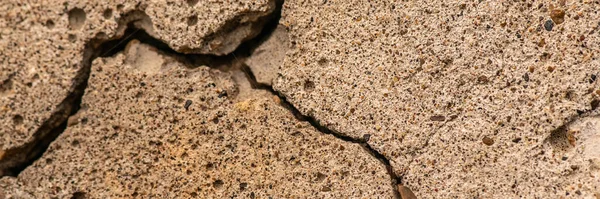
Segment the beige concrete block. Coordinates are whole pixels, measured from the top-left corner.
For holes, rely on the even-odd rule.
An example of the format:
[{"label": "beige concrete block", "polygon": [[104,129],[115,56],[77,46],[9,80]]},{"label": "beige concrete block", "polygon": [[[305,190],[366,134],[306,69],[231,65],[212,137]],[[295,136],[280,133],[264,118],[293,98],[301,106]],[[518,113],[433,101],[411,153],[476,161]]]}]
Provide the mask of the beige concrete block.
[{"label": "beige concrete block", "polygon": [[265,20],[275,10],[275,2],[271,0],[245,0],[232,2],[198,1],[181,1],[169,2],[165,1],[149,2],[136,0],[116,2],[112,1],[28,1],[8,0],[0,3],[0,56],[0,117],[0,149],[6,153],[0,161],[0,170],[14,167],[31,158],[29,154],[36,149],[37,143],[66,120],[73,108],[74,101],[81,95],[83,83],[87,77],[90,62],[93,57],[100,56],[94,49],[99,42],[113,38],[125,37],[123,32],[128,24],[144,29],[150,34],[180,52],[223,55],[232,52],[240,43],[253,37],[260,32]]},{"label": "beige concrete block", "polygon": [[[305,115],[311,116],[328,128],[356,139],[363,139],[389,159],[396,174],[403,177],[403,184],[412,189],[418,198],[495,198],[536,197],[547,198],[592,196],[592,189],[569,189],[566,185],[594,187],[600,183],[594,177],[575,181],[557,170],[570,164],[561,160],[546,167],[539,166],[550,160],[535,154],[542,151],[546,156],[554,153],[543,148],[554,130],[597,107],[599,60],[594,58],[599,47],[597,6],[590,1],[387,1],[292,1],[285,1],[281,23],[288,28],[291,48],[287,53],[280,75],[274,82],[274,89],[280,92]],[[582,169],[573,172],[579,175],[592,175]]]},{"label": "beige concrete block", "polygon": [[[6,177],[0,181],[0,191],[9,197],[21,198],[23,193],[31,194],[35,198],[84,196],[88,198],[127,198],[131,197],[174,198],[228,198],[232,197],[265,198],[393,198],[394,190],[384,165],[357,144],[343,141],[317,131],[310,124],[296,120],[290,112],[271,100],[271,95],[263,91],[238,101],[230,95],[221,95],[222,90],[236,90],[222,86],[249,87],[233,81],[229,73],[220,72],[203,66],[190,68],[146,45],[133,41],[125,51],[109,58],[101,58],[94,61],[91,76],[82,103],[82,109],[77,113],[79,122],[67,128],[40,159],[21,173],[18,178]],[[150,59],[160,64],[149,71],[138,66]]]}]

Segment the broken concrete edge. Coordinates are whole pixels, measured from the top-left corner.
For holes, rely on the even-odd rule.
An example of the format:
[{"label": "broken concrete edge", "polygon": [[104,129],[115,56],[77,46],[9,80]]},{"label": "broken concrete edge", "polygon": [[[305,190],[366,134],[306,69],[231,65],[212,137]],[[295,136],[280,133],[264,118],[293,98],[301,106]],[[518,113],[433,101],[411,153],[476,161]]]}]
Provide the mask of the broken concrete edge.
[{"label": "broken concrete edge", "polygon": [[358,144],[369,154],[385,166],[387,172],[390,177],[390,183],[394,192],[395,198],[402,198],[397,186],[402,184],[402,178],[395,173],[389,159],[369,145],[366,139],[357,139],[331,129],[321,124],[318,120],[311,116],[302,114],[293,104],[289,102],[284,94],[276,90],[270,85],[257,82],[256,78],[248,66],[244,64],[242,71],[247,74],[247,78],[251,83],[252,87],[255,89],[267,90],[274,95],[279,97],[280,101],[280,105],[290,111],[296,119],[307,122],[321,133],[334,136],[334,137],[343,141]]},{"label": "broken concrete edge", "polygon": [[[338,138],[350,142],[359,143],[364,146],[367,151],[384,163],[389,170],[389,175],[393,178],[393,182],[396,186],[397,190],[401,196],[409,192],[412,193],[408,187],[402,185],[402,176],[406,175],[406,168],[410,168],[428,146],[439,130],[454,120],[447,120],[436,129],[431,136],[428,137],[423,145],[417,148],[413,149],[413,153],[408,155],[410,158],[406,166],[399,165],[391,162],[392,158],[385,154],[383,149],[377,147],[372,147],[369,143],[368,138],[349,136],[343,132],[330,127],[326,124],[322,124],[318,117],[309,112],[305,113],[295,108],[293,108],[294,115],[298,118],[308,121],[320,131],[324,133],[333,135]],[[599,110],[600,100],[594,100],[585,109],[579,110],[571,116],[561,121],[562,124],[550,131],[538,132],[539,133],[543,133],[543,141],[539,143],[541,144],[549,142],[553,139],[558,138],[560,142],[569,142],[569,132],[565,129],[572,124],[588,117],[595,117],[600,116],[600,108]],[[289,105],[285,107],[294,107],[294,104],[301,102],[292,102],[285,100],[288,96],[289,93],[280,92],[277,88],[273,88],[269,85],[264,84],[260,84],[261,87],[269,88],[279,96],[285,104]],[[398,187],[402,187],[405,192],[404,194]]]},{"label": "broken concrete edge", "polygon": [[34,132],[32,140],[19,147],[9,149],[3,152],[0,156],[0,176],[17,176],[23,170],[30,165],[44,153],[52,141],[58,137],[66,128],[66,123],[69,117],[77,112],[86,87],[92,61],[95,57],[95,51],[90,43],[85,46],[82,61],[80,62],[81,68],[75,76],[73,85],[70,89],[68,94],[57,107],[55,112]]},{"label": "broken concrete edge", "polygon": [[580,112],[580,114],[575,115],[566,119],[565,120],[562,125],[552,130],[548,136],[544,138],[543,143],[553,142],[553,139],[560,139],[565,142],[567,143],[569,142],[568,127],[572,125],[578,121],[583,120],[586,118],[591,118],[600,116],[600,109],[596,109],[598,107],[594,99],[591,105],[591,109]]},{"label": "broken concrete edge", "polygon": [[[201,49],[191,49],[184,46],[176,50],[183,53],[190,54],[194,53],[199,54],[212,54],[218,56],[228,55],[234,52],[246,41],[252,40],[262,33],[265,25],[274,19],[279,19],[281,14],[281,10],[284,0],[269,0],[270,9],[266,12],[248,12],[226,21],[221,27],[206,37],[206,42]],[[244,30],[248,30],[251,32],[245,37],[239,37],[235,35],[238,31],[239,32]]]},{"label": "broken concrete edge", "polygon": [[[268,91],[280,99],[280,105],[291,112],[298,120],[308,122],[321,133],[330,135],[343,141],[360,145],[368,153],[384,165],[390,178],[390,184],[396,198],[401,198],[397,185],[401,183],[401,179],[396,176],[387,158],[369,145],[365,139],[355,139],[330,129],[322,125],[314,118],[301,114],[299,110],[286,100],[285,96],[271,86],[257,82],[255,77],[251,70],[243,61],[249,52],[235,53],[239,51],[248,51],[252,52],[253,48],[245,45],[248,43],[255,44],[261,43],[253,40],[264,40],[264,35],[270,35],[269,31],[273,31],[277,27],[281,12],[283,1],[278,1],[277,10],[260,19],[269,19],[261,22],[262,30],[251,38],[246,40],[230,53],[221,56],[209,54],[195,54],[174,50],[163,41],[152,36],[152,30],[146,30],[148,25],[140,25],[139,21],[144,21],[144,15],[140,15],[138,10],[132,11],[130,15],[126,14],[119,24],[117,35],[109,39],[97,36],[86,43],[81,68],[75,77],[73,86],[68,95],[61,103],[58,110],[42,125],[35,134],[35,139],[29,142],[25,146],[0,154],[6,157],[16,154],[26,154],[28,155],[10,159],[8,169],[3,170],[0,176],[16,176],[43,155],[53,141],[66,130],[68,119],[76,114],[80,107],[90,74],[93,60],[99,57],[110,57],[123,50],[129,41],[140,39],[141,43],[146,43],[178,58],[183,58],[183,63],[193,67],[198,66],[198,59],[202,65],[206,61],[212,61],[216,59],[228,59],[235,58],[241,67],[232,69],[218,68],[222,65],[207,65],[218,70],[240,70],[246,75],[248,80],[254,89],[259,89]],[[274,26],[265,32],[264,26],[273,21]],[[236,54],[242,54],[241,61],[237,59]],[[1,162],[0,166],[4,166],[5,162]]]},{"label": "broken concrete edge", "polygon": [[[9,149],[1,154],[0,159],[0,176],[11,176],[16,177],[22,171],[38,159],[47,149],[51,142],[57,138],[66,128],[67,119],[77,112],[86,87],[91,69],[92,61],[96,58],[101,55],[99,49],[102,45],[100,44],[110,41],[119,40],[124,32],[125,28],[118,28],[123,30],[118,33],[112,39],[100,38],[96,37],[85,43],[83,51],[83,57],[79,64],[81,66],[73,80],[73,84],[68,93],[69,93],[61,102],[57,107],[55,112],[46,120],[42,124],[34,133],[32,140],[19,147]],[[102,52],[105,53],[113,50],[112,48]],[[121,24],[126,24],[130,22],[118,23]]]},{"label": "broken concrete edge", "polygon": [[[253,39],[262,32],[262,30],[267,23],[273,19],[279,17],[284,0],[268,0],[269,10],[263,11],[250,11],[242,12],[234,17],[227,20],[215,30],[204,38],[203,44],[199,47],[191,48],[185,45],[181,46],[174,46],[164,39],[158,36],[154,31],[154,26],[150,16],[146,14],[145,10],[147,6],[146,4],[138,4],[135,9],[127,12],[121,17],[117,31],[122,33],[126,26],[123,23],[132,23],[136,28],[145,30],[150,35],[154,38],[168,45],[170,49],[186,54],[200,54],[220,56],[224,56],[232,53],[241,45],[248,41]],[[239,35],[240,32],[247,33],[247,35]]]},{"label": "broken concrete edge", "polygon": [[[56,111],[51,114],[34,133],[30,141],[21,146],[0,151],[0,177],[5,176],[18,176],[19,173],[30,165],[44,153],[52,141],[58,137],[66,128],[69,117],[75,114],[79,109],[80,103],[85,91],[89,77],[93,60],[99,57],[106,57],[111,56],[122,50],[127,42],[136,38],[138,33],[147,33],[144,36],[151,39],[151,45],[160,45],[159,49],[164,50],[169,54],[178,53],[174,50],[164,41],[155,37],[153,33],[151,18],[142,10],[136,9],[126,13],[119,19],[116,34],[108,39],[105,34],[98,34],[93,38],[87,41],[84,46],[82,59],[79,64],[81,66],[77,73],[73,79],[73,83],[67,95],[55,109]],[[253,19],[259,22],[250,20],[244,23],[254,26],[260,30],[269,22],[264,20],[279,19],[280,12],[274,9],[264,15]],[[216,35],[222,35],[219,31],[229,31],[228,36],[232,36],[231,32],[237,30],[230,28],[223,28],[214,33]],[[250,13],[246,13],[246,15],[242,15],[226,23],[233,27],[240,17],[246,17]],[[242,46],[242,42],[248,41],[258,35],[263,31],[258,31],[250,38],[245,38],[236,45]],[[207,53],[208,59],[213,58],[211,53]],[[277,4],[281,9],[282,2]],[[196,51],[200,49],[190,49]]]}]

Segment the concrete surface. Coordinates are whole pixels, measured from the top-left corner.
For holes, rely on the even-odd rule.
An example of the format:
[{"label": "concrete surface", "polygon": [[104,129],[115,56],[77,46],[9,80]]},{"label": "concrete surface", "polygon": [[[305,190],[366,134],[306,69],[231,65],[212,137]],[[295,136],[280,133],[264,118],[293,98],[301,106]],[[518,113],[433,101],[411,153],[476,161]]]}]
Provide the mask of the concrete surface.
[{"label": "concrete surface", "polygon": [[[593,196],[598,190],[598,178],[580,179],[579,175],[596,176],[597,169],[578,169],[566,173],[561,170],[569,167],[572,162],[560,160],[560,154],[543,149],[551,132],[597,106],[599,91],[597,77],[600,67],[597,57],[600,43],[598,24],[598,4],[594,1],[371,1],[366,0],[344,1],[329,0],[325,1],[286,1],[280,23],[288,28],[291,46],[285,59],[281,74],[274,84],[274,89],[280,92],[305,115],[312,116],[323,125],[341,134],[364,140],[389,159],[396,174],[403,177],[403,183],[420,198],[491,198],[540,197],[544,198]],[[538,151],[546,155],[537,156]]]},{"label": "concrete surface", "polygon": [[28,152],[35,149],[26,143],[35,143],[65,120],[72,108],[76,88],[85,78],[86,69],[93,54],[93,44],[86,48],[85,44],[91,39],[103,40],[121,37],[128,23],[144,28],[152,35],[166,43],[173,48],[183,52],[196,52],[208,54],[225,54],[234,50],[240,42],[251,38],[260,32],[264,20],[275,8],[274,1],[263,0],[259,1],[254,0],[229,2],[201,1],[176,1],[172,2],[160,1],[149,3],[142,1],[124,1],[120,3],[100,1],[20,1],[10,0],[0,3],[0,57],[0,124],[4,124],[0,130],[0,177],[4,169],[12,167],[28,158]]},{"label": "concrete surface", "polygon": [[289,40],[285,26],[279,25],[271,34],[271,35],[256,48],[252,54],[245,62],[245,63],[252,71],[258,83],[266,85],[272,85],[272,81],[276,79],[280,70],[289,47]]},{"label": "concrete surface", "polygon": [[[51,146],[43,157],[19,175],[17,179],[6,177],[0,183],[0,188],[8,198],[16,197],[48,198],[52,197],[67,198],[81,194],[88,198],[128,198],[133,197],[150,198],[228,198],[232,197],[255,198],[353,198],[368,197],[393,198],[393,187],[383,164],[369,154],[358,144],[345,142],[320,133],[307,123],[298,121],[285,109],[277,104],[270,92],[256,91],[253,95],[240,99],[231,93],[240,88],[249,88],[248,81],[234,82],[230,75],[204,67],[190,68],[161,54],[154,49],[134,40],[121,55],[94,60],[88,87],[82,101],[82,108],[69,123],[69,127]],[[159,64],[145,64],[150,59]]]},{"label": "concrete surface", "polygon": [[[523,1],[455,1],[287,0],[283,5],[279,26],[263,41],[242,48],[253,49],[250,55],[234,55],[241,43],[264,33],[263,27],[277,12],[276,0],[204,1],[199,0],[146,2],[142,1],[105,2],[101,1],[8,1],[0,3],[0,97],[0,177],[0,198],[101,198],[112,197],[205,198],[237,197],[262,198],[386,198],[401,196],[407,198],[600,198],[600,175],[599,119],[600,89],[598,85],[600,30],[597,0]],[[108,40],[128,37],[125,32],[127,25],[140,28],[165,45],[152,47],[132,41],[122,53],[106,58]],[[185,53],[217,62],[213,67],[187,65]],[[261,89],[253,89],[241,64],[248,65]],[[71,115],[78,107],[81,94],[84,98],[78,113]],[[54,141],[48,138],[54,131],[60,136]],[[41,147],[45,141],[51,143],[49,148]],[[45,153],[38,159],[35,155],[37,151]],[[15,173],[15,166],[26,169]]]}]

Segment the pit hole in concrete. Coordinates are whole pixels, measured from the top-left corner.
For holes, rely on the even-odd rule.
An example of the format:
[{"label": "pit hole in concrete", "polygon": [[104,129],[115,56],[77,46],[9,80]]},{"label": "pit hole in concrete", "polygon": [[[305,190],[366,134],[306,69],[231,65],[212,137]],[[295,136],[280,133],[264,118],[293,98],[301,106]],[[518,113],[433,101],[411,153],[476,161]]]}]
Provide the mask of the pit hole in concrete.
[{"label": "pit hole in concrete", "polygon": [[225,183],[221,180],[217,180],[213,182],[213,186],[215,189],[219,189],[223,188],[224,184]]},{"label": "pit hole in concrete", "polygon": [[600,104],[600,100],[596,99],[595,99],[591,101],[590,105],[592,109],[592,110],[596,110]]},{"label": "pit hole in concrete", "polygon": [[13,74],[8,77],[8,78],[1,82],[0,87],[0,97],[7,93],[11,90],[12,90],[13,84],[12,78],[13,78],[15,74],[13,72]]},{"label": "pit hole in concrete", "polygon": [[12,119],[15,126],[20,125],[23,123],[24,119],[21,115],[17,115],[13,116],[13,119]]},{"label": "pit hole in concrete", "polygon": [[72,34],[69,34],[68,36],[68,40],[71,42],[75,42],[77,38],[76,35]]},{"label": "pit hole in concrete", "polygon": [[214,169],[214,165],[211,163],[209,163],[205,165],[205,167],[207,170],[211,170]]},{"label": "pit hole in concrete", "polygon": [[84,192],[79,191],[74,193],[73,194],[71,198],[72,199],[86,199],[88,198],[86,193]]},{"label": "pit hole in concrete", "polygon": [[318,172],[316,175],[315,182],[321,182],[327,178],[327,175],[326,175],[322,173]]},{"label": "pit hole in concrete", "polygon": [[553,152],[557,154],[563,154],[570,150],[570,149],[574,147],[574,143],[575,141],[573,135],[574,132],[566,128],[567,124],[562,126],[551,132],[550,137],[546,138],[545,142],[548,142],[553,149]]},{"label": "pit hole in concrete", "polygon": [[79,146],[80,142],[77,140],[73,140],[71,143],[71,145],[75,147],[78,146]]},{"label": "pit hole in concrete", "polygon": [[50,19],[46,21],[44,25],[49,29],[53,29],[55,26],[55,22],[54,24],[53,20],[50,20]]},{"label": "pit hole in concrete", "polygon": [[321,191],[324,192],[329,192],[333,190],[328,186],[323,186],[325,187],[322,187]]},{"label": "pit hole in concrete", "polygon": [[318,64],[322,66],[326,65],[328,62],[329,61],[325,58],[321,58],[318,60]]},{"label": "pit hole in concrete", "polygon": [[246,183],[240,183],[239,187],[241,192],[242,191],[243,191],[247,188],[248,184]]},{"label": "pit hole in concrete", "polygon": [[313,82],[309,80],[305,80],[304,85],[304,90],[308,92],[310,92],[314,90],[315,89],[315,85],[314,82]]},{"label": "pit hole in concrete", "polygon": [[198,0],[186,0],[186,3],[190,6],[194,6],[200,1]]},{"label": "pit hole in concrete", "polygon": [[187,18],[187,25],[190,26],[195,26],[197,24],[198,20],[198,19],[197,15],[194,15]]},{"label": "pit hole in concrete", "polygon": [[83,9],[79,8],[73,8],[68,12],[68,16],[69,26],[71,30],[78,30],[82,28],[85,23],[86,19],[86,13]]},{"label": "pit hole in concrete", "polygon": [[106,19],[110,19],[113,15],[113,10],[109,8],[107,10],[106,8],[103,12],[103,17]]}]

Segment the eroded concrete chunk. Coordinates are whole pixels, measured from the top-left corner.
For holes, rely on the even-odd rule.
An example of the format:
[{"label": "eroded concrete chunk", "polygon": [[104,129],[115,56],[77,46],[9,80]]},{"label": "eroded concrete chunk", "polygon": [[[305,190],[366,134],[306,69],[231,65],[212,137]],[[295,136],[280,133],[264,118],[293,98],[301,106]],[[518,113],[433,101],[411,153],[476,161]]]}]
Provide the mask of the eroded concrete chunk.
[{"label": "eroded concrete chunk", "polygon": [[[40,159],[21,173],[17,178],[5,177],[0,182],[0,193],[9,198],[35,198],[84,196],[91,198],[126,198],[131,197],[174,198],[228,198],[232,197],[265,198],[357,198],[366,197],[393,198],[392,185],[384,165],[370,155],[358,144],[345,142],[319,132],[306,122],[297,121],[290,112],[278,104],[267,92],[259,91],[238,100],[239,89],[251,89],[247,82],[234,82],[229,73],[220,72],[203,66],[197,67],[185,66],[150,47],[133,40],[124,51],[110,58],[99,58],[93,62],[89,83],[82,101],[82,107],[77,116],[77,122],[73,122]],[[153,60],[152,64],[146,64],[149,59]]]},{"label": "eroded concrete chunk", "polygon": [[281,74],[274,83],[274,89],[280,92],[305,115],[312,116],[322,124],[342,134],[364,140],[390,160],[396,174],[403,177],[403,183],[420,198],[491,198],[540,197],[544,198],[593,196],[599,183],[597,178],[578,178],[573,176],[595,176],[596,169],[569,169],[572,163],[562,160],[561,154],[546,147],[546,141],[555,130],[582,114],[596,108],[599,91],[597,76],[600,69],[600,61],[595,58],[600,43],[596,7],[589,1],[398,1],[394,2],[374,1],[291,1],[284,4],[281,24],[287,27],[292,46],[285,59]]},{"label": "eroded concrete chunk", "polygon": [[267,19],[275,8],[275,2],[271,0],[250,0],[218,2],[201,0],[168,2],[164,1],[149,3],[145,1],[122,1],[118,3],[110,1],[34,1],[25,3],[21,1],[9,0],[0,2],[0,72],[0,155],[0,175],[15,175],[8,170],[20,165],[28,160],[37,143],[64,122],[73,109],[74,102],[83,90],[81,86],[86,79],[91,59],[96,56],[105,56],[97,49],[99,41],[126,37],[123,32],[128,26],[141,28],[158,39],[163,41],[172,48],[181,52],[212,54],[218,55],[230,53],[242,42],[251,38],[258,34]]},{"label": "eroded concrete chunk", "polygon": [[286,53],[290,46],[287,31],[283,25],[279,25],[266,40],[261,43],[248,58],[245,62],[252,71],[255,76],[257,82],[266,85],[271,85],[273,80],[276,79],[283,63]]}]

